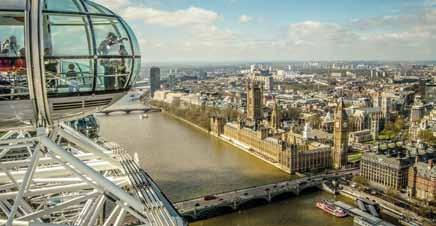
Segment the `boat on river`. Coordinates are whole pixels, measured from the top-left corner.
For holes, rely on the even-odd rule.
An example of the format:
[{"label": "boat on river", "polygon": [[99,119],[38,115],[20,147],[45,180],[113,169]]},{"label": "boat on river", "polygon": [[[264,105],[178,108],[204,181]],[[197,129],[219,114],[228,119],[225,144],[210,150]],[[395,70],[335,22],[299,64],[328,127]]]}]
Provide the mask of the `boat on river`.
[{"label": "boat on river", "polygon": [[336,206],[333,202],[326,200],[321,200],[323,201],[318,201],[316,204],[317,207],[330,214],[340,218],[345,217],[348,215],[346,211],[340,207]]}]

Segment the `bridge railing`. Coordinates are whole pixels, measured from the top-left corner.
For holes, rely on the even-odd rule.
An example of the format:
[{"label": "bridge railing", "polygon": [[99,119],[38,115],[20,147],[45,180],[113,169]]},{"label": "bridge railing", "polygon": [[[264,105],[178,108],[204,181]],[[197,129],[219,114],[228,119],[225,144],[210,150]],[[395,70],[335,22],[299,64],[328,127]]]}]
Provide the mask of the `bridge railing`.
[{"label": "bridge railing", "polygon": [[[262,187],[268,187],[276,185],[280,185],[282,184],[289,183],[294,184],[307,181],[308,180],[316,180],[323,179],[327,177],[333,177],[342,176],[339,174],[334,173],[336,172],[328,172],[327,174],[323,174],[319,175],[304,177],[292,180],[287,180],[269,184],[261,185],[256,185],[238,189],[234,190],[230,190],[212,194],[207,194],[209,195],[218,196],[226,194],[235,193],[241,192]],[[174,203],[176,204],[191,201],[203,198],[207,195],[201,195],[203,196],[199,196],[187,199],[181,200]],[[340,172],[342,172],[342,173],[346,172],[350,172],[355,170],[357,169],[347,169]]]},{"label": "bridge railing", "polygon": [[[235,193],[241,192],[262,187],[266,187],[283,184],[285,183],[289,183],[293,184],[305,181],[303,180],[308,178],[299,178],[301,179],[297,179],[290,181],[283,181],[271,184],[260,185],[256,185],[248,187],[238,189],[234,190],[225,191],[223,192],[211,194],[214,196],[218,196],[226,194]],[[179,201],[176,202],[176,204],[179,203],[196,200],[205,197],[205,195],[203,195],[201,196],[195,197]]]}]

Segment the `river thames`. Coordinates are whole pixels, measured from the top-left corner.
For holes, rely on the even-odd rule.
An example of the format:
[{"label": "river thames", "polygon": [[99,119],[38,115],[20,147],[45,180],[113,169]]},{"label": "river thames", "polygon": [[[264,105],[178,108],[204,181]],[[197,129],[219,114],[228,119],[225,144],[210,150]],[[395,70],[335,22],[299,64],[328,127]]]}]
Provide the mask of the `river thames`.
[{"label": "river thames", "polygon": [[[131,154],[138,153],[142,166],[154,179],[169,198],[174,202],[215,193],[253,186],[277,182],[289,179],[288,175],[256,158],[189,125],[163,113],[151,113],[147,119],[140,120],[137,114],[128,115],[104,116],[98,117],[103,138],[116,142],[128,149]],[[292,197],[286,200],[201,221],[190,223],[191,226],[325,226],[339,226],[352,225],[352,218],[339,219],[325,213],[315,207],[315,201],[333,196],[320,191],[313,191],[297,197]]]}]

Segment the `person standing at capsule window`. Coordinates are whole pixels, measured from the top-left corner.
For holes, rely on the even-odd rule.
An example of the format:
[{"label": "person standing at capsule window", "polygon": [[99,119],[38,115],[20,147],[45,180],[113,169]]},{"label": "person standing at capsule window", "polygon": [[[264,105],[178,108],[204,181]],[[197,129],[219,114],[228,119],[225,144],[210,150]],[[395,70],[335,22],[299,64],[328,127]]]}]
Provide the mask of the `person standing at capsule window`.
[{"label": "person standing at capsule window", "polygon": [[18,43],[17,45],[17,40],[16,36],[13,36],[13,35],[3,43],[2,50],[8,49],[7,50],[8,56],[14,57],[18,57],[19,55],[19,48],[20,50]]},{"label": "person standing at capsule window", "polygon": [[125,57],[129,54],[128,53],[124,45],[120,45],[119,54],[122,57],[121,60],[120,64],[118,66],[117,71],[120,76],[118,78],[118,88],[123,88],[126,82],[126,78],[127,68],[126,61]]},{"label": "person standing at capsule window", "polygon": [[[109,32],[106,36],[106,37],[100,44],[98,48],[98,51],[100,55],[105,56],[109,55],[110,51],[114,49],[114,46],[121,43],[125,40],[127,40],[127,38],[123,38],[119,39],[118,38],[116,34],[112,32]],[[106,90],[113,90],[115,87],[115,77],[112,77],[115,75],[116,69],[115,65],[112,64],[111,60],[107,59],[102,59],[101,63],[104,68],[104,85]]]},{"label": "person standing at capsule window", "polygon": [[66,74],[67,79],[69,86],[69,92],[72,93],[79,92],[80,88],[77,79],[78,74],[75,69],[75,65],[71,63],[71,64],[68,65],[68,71]]},{"label": "person standing at capsule window", "polygon": [[[16,36],[12,35],[2,43],[1,51],[1,55],[7,57],[19,57],[20,53],[19,50],[19,46],[17,42]],[[11,72],[14,70],[14,67],[16,60],[15,58],[11,58],[9,59],[3,59],[1,64],[2,64],[1,68],[5,68]]]}]

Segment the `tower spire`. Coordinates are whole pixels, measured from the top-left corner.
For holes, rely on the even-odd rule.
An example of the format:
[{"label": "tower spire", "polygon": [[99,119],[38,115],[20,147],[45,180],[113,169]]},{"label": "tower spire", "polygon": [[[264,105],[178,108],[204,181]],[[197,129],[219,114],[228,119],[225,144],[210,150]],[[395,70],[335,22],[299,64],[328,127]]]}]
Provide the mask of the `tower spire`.
[{"label": "tower spire", "polygon": [[338,100],[335,114],[334,137],[333,158],[333,165],[335,169],[340,169],[346,166],[347,162],[348,142],[348,118],[347,114],[345,110],[345,105],[343,99],[339,98]]},{"label": "tower spire", "polygon": [[276,99],[274,97],[274,102],[271,116],[271,120],[270,125],[271,123],[271,127],[275,133],[276,132],[280,129],[281,118],[280,113]]}]

